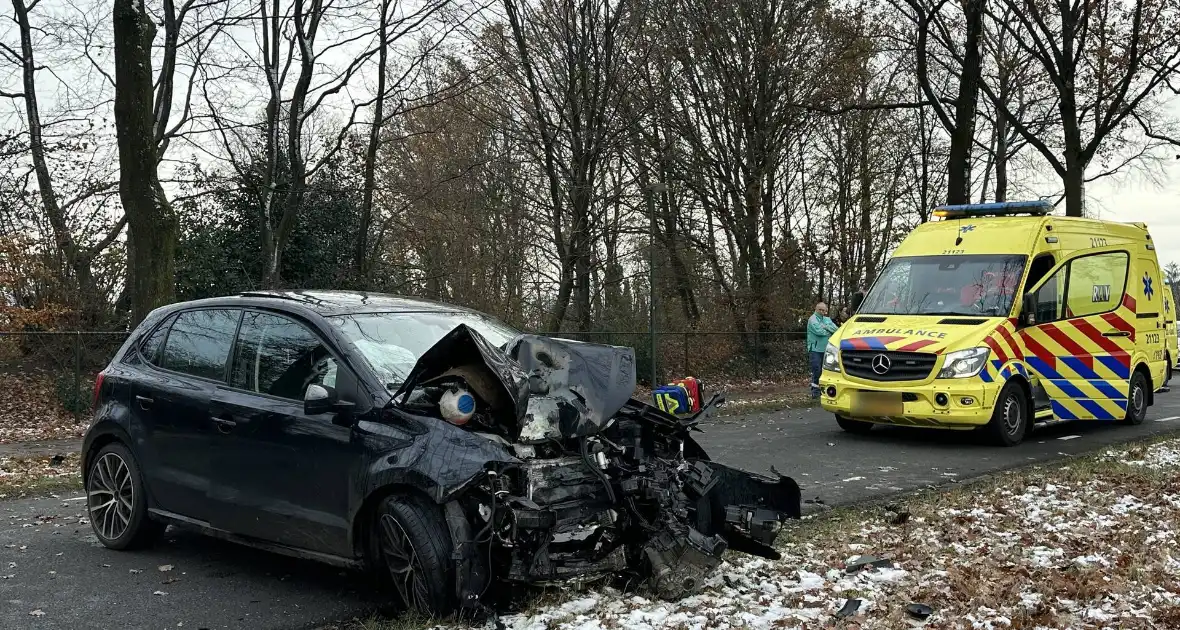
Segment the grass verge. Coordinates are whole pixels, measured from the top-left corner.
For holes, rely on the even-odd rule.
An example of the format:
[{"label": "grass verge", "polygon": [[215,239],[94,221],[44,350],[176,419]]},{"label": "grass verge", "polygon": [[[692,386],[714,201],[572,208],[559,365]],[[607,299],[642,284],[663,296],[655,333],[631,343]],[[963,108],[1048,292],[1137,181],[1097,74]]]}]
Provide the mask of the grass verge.
[{"label": "grass verge", "polygon": [[81,490],[80,462],[78,453],[49,456],[17,456],[0,458],[0,500],[7,500],[43,496],[60,492]]}]

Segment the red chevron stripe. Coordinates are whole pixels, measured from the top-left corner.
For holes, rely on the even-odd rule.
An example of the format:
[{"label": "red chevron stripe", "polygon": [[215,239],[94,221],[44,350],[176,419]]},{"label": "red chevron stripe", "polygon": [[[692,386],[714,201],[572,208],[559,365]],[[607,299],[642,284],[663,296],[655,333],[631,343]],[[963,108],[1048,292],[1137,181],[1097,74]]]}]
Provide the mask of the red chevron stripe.
[{"label": "red chevron stripe", "polygon": [[990,334],[989,336],[985,338],[984,342],[992,351],[1001,362],[1006,363],[1008,360],[1008,356],[1005,352],[1001,344],[994,339]]},{"label": "red chevron stripe", "polygon": [[1004,352],[1004,348],[1001,343],[1000,343],[994,339],[996,338],[989,335],[983,338],[983,342],[990,348],[992,352],[996,353],[996,359],[998,359],[1005,363],[1008,363],[1008,354]]},{"label": "red chevron stripe", "polygon": [[935,340],[920,340],[904,345],[896,350],[900,352],[912,352],[937,343]]},{"label": "red chevron stripe", "polygon": [[1128,293],[1124,293],[1122,304],[1123,306],[1133,312],[1136,312],[1137,304],[1136,300]]},{"label": "red chevron stripe", "polygon": [[1038,358],[1044,361],[1055,368],[1056,362],[1056,356],[1049,351],[1029,334],[1021,331],[1020,336],[1029,352]]},{"label": "red chevron stripe", "polygon": [[1107,313],[1102,315],[1103,319],[1117,330],[1129,332],[1130,336],[1129,339],[1134,343],[1136,336],[1135,328],[1128,323],[1123,319],[1114,313]]},{"label": "red chevron stripe", "polygon": [[1046,324],[1041,328],[1069,354],[1081,360],[1088,367],[1092,369],[1093,365],[1093,360],[1092,353],[1083,348],[1068,336],[1065,332],[1058,328],[1053,324]]},{"label": "red chevron stripe", "polygon": [[1023,360],[1024,356],[1023,350],[1013,337],[1006,327],[1000,326],[998,330],[1000,337],[1004,339],[1009,348],[1012,355],[1016,358]]},{"label": "red chevron stripe", "polygon": [[1105,337],[1092,325],[1083,318],[1074,322],[1071,322],[1073,326],[1087,337],[1091,341],[1098,345],[1104,351],[1113,355],[1121,353],[1125,353],[1119,345],[1109,338]]},{"label": "red chevron stripe", "polygon": [[857,338],[853,337],[846,340],[849,345],[858,350],[866,350],[870,349],[869,344],[861,338]]}]

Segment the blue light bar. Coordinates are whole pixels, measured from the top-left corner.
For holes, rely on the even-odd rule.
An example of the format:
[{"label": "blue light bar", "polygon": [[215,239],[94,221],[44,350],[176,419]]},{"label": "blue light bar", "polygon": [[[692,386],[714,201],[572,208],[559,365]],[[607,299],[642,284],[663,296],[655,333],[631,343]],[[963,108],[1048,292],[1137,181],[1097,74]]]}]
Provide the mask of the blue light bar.
[{"label": "blue light bar", "polygon": [[934,216],[946,218],[954,218],[972,216],[1001,216],[1025,214],[1034,215],[1046,215],[1052,211],[1053,205],[1043,200],[1029,201],[999,202],[978,204],[946,205],[935,207]]}]

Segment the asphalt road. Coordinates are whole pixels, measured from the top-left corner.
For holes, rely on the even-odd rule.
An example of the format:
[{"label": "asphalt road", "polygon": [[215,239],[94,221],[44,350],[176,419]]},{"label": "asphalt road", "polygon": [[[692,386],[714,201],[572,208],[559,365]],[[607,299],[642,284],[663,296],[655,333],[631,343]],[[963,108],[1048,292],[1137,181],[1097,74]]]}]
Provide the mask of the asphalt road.
[{"label": "asphalt road", "polygon": [[[316,564],[288,559],[183,532],[171,533],[159,547],[143,552],[113,552],[100,547],[86,523],[82,498],[76,493],[53,498],[0,502],[0,628],[186,629],[247,628],[254,630],[312,628],[327,622],[365,615],[380,608],[383,600],[360,577]],[[878,429],[866,437],[844,434],[831,417],[812,408],[713,420],[700,439],[714,459],[759,472],[778,471],[798,479],[805,498],[831,506],[963,480],[1012,467],[1084,453],[1123,441],[1180,431],[1180,392],[1160,395],[1146,422],[1138,427],[1097,424],[1069,424],[1040,430],[1021,446],[1006,449],[982,445],[966,434],[899,429]]]}]

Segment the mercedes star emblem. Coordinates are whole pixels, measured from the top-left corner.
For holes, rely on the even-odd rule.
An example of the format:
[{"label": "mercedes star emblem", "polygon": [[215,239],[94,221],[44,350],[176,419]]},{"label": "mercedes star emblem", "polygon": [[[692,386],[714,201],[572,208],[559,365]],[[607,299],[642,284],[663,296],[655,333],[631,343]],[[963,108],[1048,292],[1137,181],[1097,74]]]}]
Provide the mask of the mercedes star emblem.
[{"label": "mercedes star emblem", "polygon": [[873,357],[871,365],[874,372],[879,375],[883,375],[890,371],[891,365],[890,359],[885,354],[879,354]]}]

